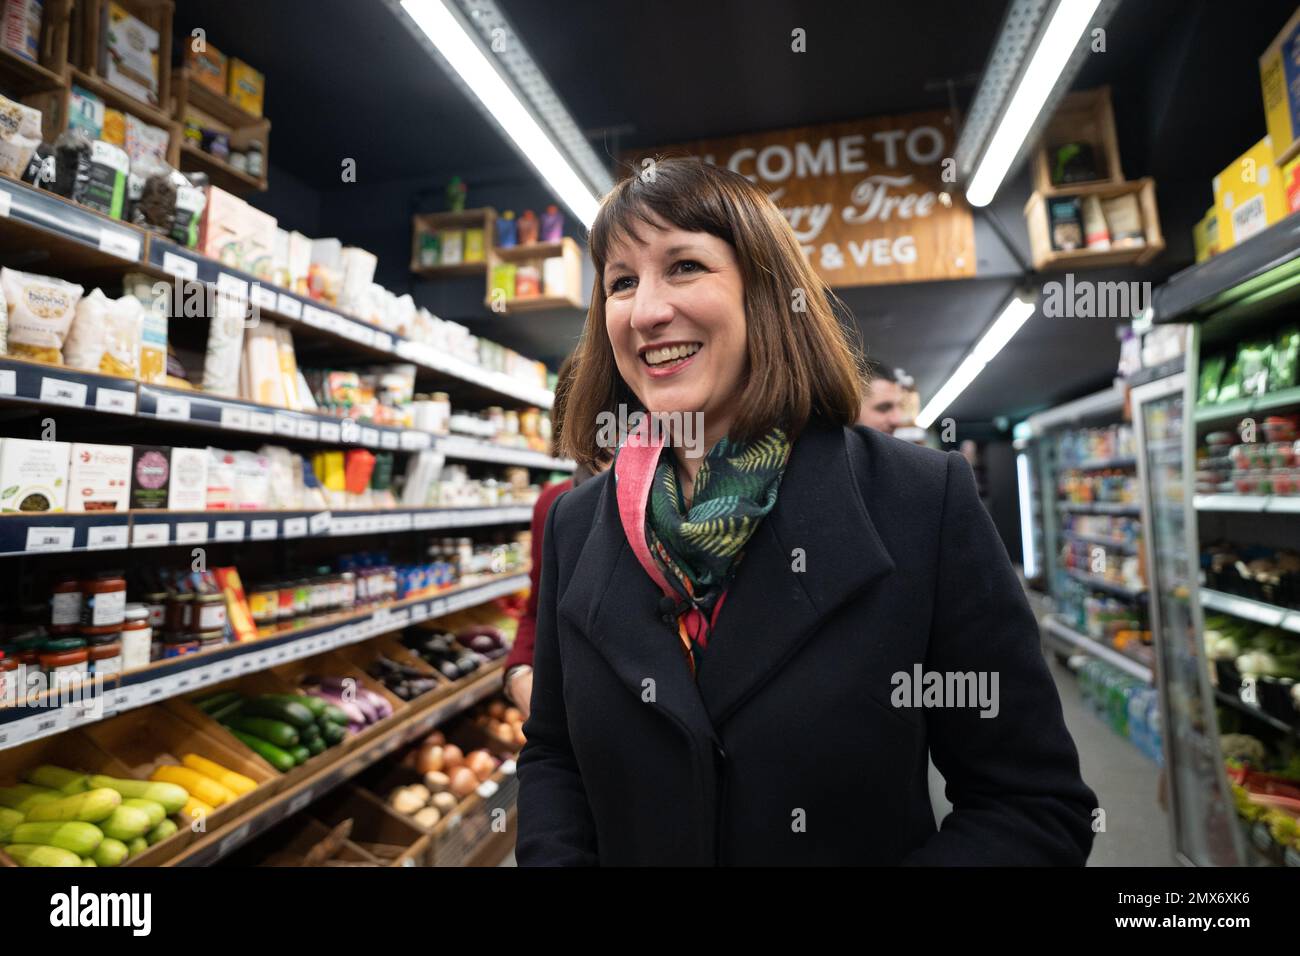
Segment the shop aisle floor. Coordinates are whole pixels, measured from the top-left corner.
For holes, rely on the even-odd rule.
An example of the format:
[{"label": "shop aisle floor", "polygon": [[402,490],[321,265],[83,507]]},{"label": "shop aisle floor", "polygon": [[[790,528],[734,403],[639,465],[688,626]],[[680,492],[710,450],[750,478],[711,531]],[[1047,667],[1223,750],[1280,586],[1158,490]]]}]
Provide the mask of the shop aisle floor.
[{"label": "shop aisle floor", "polygon": [[1106,811],[1106,831],[1097,833],[1088,866],[1176,866],[1171,847],[1168,818],[1157,801],[1160,769],[1127,740],[1114,733],[1083,701],[1077,678],[1049,653],[1049,665],[1058,687],[1066,723],[1079,751],[1083,778],[1097,795],[1100,807]]}]

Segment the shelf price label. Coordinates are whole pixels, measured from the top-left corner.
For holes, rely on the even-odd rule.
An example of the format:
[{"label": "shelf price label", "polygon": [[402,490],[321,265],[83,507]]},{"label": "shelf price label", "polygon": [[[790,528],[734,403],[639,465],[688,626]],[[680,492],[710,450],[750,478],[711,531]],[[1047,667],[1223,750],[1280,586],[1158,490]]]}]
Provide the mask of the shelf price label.
[{"label": "shelf price label", "polygon": [[250,426],[249,410],[239,406],[222,406],[221,411],[221,427],[227,429],[245,431],[249,430]]},{"label": "shelf price label", "polygon": [[297,421],[297,437],[301,439],[312,440],[317,440],[319,432],[319,427],[317,422],[312,419],[304,418]]},{"label": "shelf price label", "polygon": [[369,447],[378,447],[379,443],[379,434],[378,430],[372,427],[362,426],[361,431],[361,443]]},{"label": "shelf price label", "polygon": [[160,395],[157,400],[156,415],[159,419],[186,421],[190,420],[190,401],[186,398],[180,396]]},{"label": "shelf price label", "polygon": [[291,318],[296,320],[302,318],[302,305],[297,299],[290,295],[283,293],[277,294],[276,311]]},{"label": "shelf price label", "polygon": [[197,280],[198,268],[197,262],[166,250],[163,255],[162,269],[169,274],[179,278],[190,280]]},{"label": "shelf price label", "polygon": [[337,443],[340,441],[340,428],[339,424],[330,422],[319,422],[319,439],[324,442]]},{"label": "shelf price label", "polygon": [[250,522],[250,538],[255,541],[276,539],[278,531],[278,521],[275,519],[257,519]]},{"label": "shelf price label", "polygon": [[287,437],[296,437],[297,433],[297,426],[294,418],[288,415],[276,413],[274,417],[274,421],[275,433]]},{"label": "shelf price label", "polygon": [[87,534],[87,550],[123,549],[129,547],[129,526],[125,524],[98,526],[89,528]]},{"label": "shelf price label", "polygon": [[319,535],[329,530],[331,522],[331,512],[325,511],[312,515],[309,522],[310,530],[312,535]]},{"label": "shelf price label", "polygon": [[273,311],[277,310],[278,297],[275,291],[264,286],[259,283],[254,283],[251,288],[252,303],[259,309],[265,309]]},{"label": "shelf price label", "polygon": [[132,547],[151,547],[167,545],[170,539],[170,526],[165,523],[147,523],[132,525]]},{"label": "shelf price label", "polygon": [[98,247],[102,251],[114,256],[131,261],[138,261],[141,253],[141,237],[128,232],[106,228],[101,230]]},{"label": "shelf price label", "polygon": [[215,523],[215,540],[220,541],[242,541],[245,533],[245,523],[241,520],[220,520]]},{"label": "shelf price label", "polygon": [[381,433],[381,444],[382,448],[396,450],[399,446],[399,433],[392,431],[385,431]]},{"label": "shelf price label", "polygon": [[40,400],[46,403],[77,407],[84,407],[86,403],[87,391],[87,384],[49,377],[42,377],[40,391]]},{"label": "shelf price label", "polygon": [[30,552],[59,552],[72,550],[74,538],[74,527],[58,527],[38,526],[27,529],[25,551]]},{"label": "shelf price label", "polygon": [[275,429],[275,419],[272,413],[249,410],[249,431],[260,434],[272,434]]},{"label": "shelf price label", "polygon": [[199,544],[206,543],[208,536],[208,526],[206,520],[196,522],[177,522],[176,527],[176,544]]},{"label": "shelf price label", "polygon": [[297,517],[285,519],[283,523],[283,537],[288,538],[298,538],[307,536],[308,526],[308,521],[306,517]]},{"label": "shelf price label", "polygon": [[103,387],[98,387],[96,391],[95,406],[97,410],[112,413],[128,415],[134,415],[136,411],[136,393],[128,391]]}]

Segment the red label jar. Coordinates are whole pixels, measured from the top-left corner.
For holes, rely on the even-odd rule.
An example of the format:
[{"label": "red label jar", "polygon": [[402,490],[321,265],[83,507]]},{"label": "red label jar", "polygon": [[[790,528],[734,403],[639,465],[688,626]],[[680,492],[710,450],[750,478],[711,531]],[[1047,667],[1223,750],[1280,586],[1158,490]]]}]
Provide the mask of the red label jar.
[{"label": "red label jar", "polygon": [[82,591],[81,582],[75,577],[61,578],[51,589],[49,634],[64,635],[74,633],[81,622],[82,614]]},{"label": "red label jar", "polygon": [[84,635],[101,635],[120,631],[124,620],[127,584],[119,571],[101,572],[93,578],[81,581],[82,607],[80,632]]}]

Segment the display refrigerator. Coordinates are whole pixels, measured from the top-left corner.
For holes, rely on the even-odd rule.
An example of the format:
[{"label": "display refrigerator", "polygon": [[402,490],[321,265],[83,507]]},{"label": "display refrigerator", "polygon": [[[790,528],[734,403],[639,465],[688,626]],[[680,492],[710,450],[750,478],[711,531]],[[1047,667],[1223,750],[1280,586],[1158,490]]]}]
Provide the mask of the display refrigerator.
[{"label": "display refrigerator", "polygon": [[1146,322],[1185,327],[1184,371],[1133,389],[1132,399],[1141,484],[1148,503],[1144,524],[1173,846],[1180,861],[1195,865],[1300,865],[1300,442],[1300,328],[1296,319],[1300,290],[1300,217],[1293,216],[1207,261],[1175,275],[1156,291]]}]

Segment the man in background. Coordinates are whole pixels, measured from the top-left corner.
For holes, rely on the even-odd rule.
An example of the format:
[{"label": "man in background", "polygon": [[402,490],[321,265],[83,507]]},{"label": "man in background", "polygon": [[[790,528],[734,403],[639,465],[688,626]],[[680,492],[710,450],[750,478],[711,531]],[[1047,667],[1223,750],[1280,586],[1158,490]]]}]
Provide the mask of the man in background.
[{"label": "man in background", "polygon": [[902,390],[894,372],[879,362],[869,360],[867,364],[869,379],[867,385],[868,391],[861,405],[858,422],[870,428],[892,435],[904,421],[903,398]]}]

